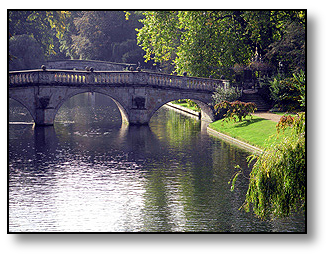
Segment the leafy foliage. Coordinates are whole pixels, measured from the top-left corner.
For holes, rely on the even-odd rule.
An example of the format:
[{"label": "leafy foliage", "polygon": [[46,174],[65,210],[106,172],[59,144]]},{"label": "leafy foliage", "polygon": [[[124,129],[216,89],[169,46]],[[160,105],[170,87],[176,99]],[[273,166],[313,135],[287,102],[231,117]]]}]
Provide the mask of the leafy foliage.
[{"label": "leafy foliage", "polygon": [[249,116],[257,109],[255,104],[251,102],[247,103],[238,101],[230,102],[226,101],[222,101],[214,106],[214,109],[218,109],[220,112],[220,109],[227,109],[224,120],[227,121],[234,120],[236,123],[237,119],[240,123],[245,117]]},{"label": "leafy foliage", "polygon": [[276,41],[272,43],[268,46],[268,50],[265,56],[270,61],[275,63],[282,62],[286,64],[287,66],[285,71],[290,75],[293,73],[297,73],[300,70],[305,70],[306,56],[305,51],[306,47],[305,36],[306,38],[305,29],[305,24],[302,22],[289,21],[284,24],[285,28],[281,39]]},{"label": "leafy foliage", "polygon": [[212,97],[213,99],[213,104],[215,105],[223,101],[233,101],[239,98],[240,96],[240,91],[235,87],[229,87],[225,88],[221,87],[217,87],[214,92]]},{"label": "leafy foliage", "polygon": [[289,111],[302,110],[305,105],[305,74],[302,70],[297,74],[295,74],[291,77],[284,78],[280,75],[276,76],[272,82],[270,88],[271,96],[275,103],[278,108],[279,106],[282,110]]},{"label": "leafy foliage", "polygon": [[32,69],[39,68],[44,60],[44,53],[43,49],[33,36],[25,35],[19,35],[11,37],[9,41],[9,49],[11,56],[11,60],[9,63],[9,70],[15,70]]},{"label": "leafy foliage", "polygon": [[250,174],[250,180],[245,202],[242,207],[248,212],[251,206],[254,213],[261,218],[266,218],[270,216],[279,217],[289,216],[294,211],[305,210],[306,182],[306,163],[305,159],[306,154],[305,137],[305,113],[299,113],[297,117],[293,118],[289,116],[283,117],[278,125],[278,129],[286,129],[291,126],[291,135],[286,137],[281,142],[276,143],[265,149],[264,153],[259,156],[251,156],[250,162],[256,161]]},{"label": "leafy foliage", "polygon": [[11,36],[15,36],[25,34],[32,36],[40,44],[43,49],[45,59],[61,59],[65,58],[82,59],[92,59],[108,61],[136,63],[142,62],[144,53],[141,48],[137,45],[135,28],[139,28],[142,24],[138,20],[142,15],[138,12],[131,12],[127,21],[123,11],[9,11],[9,32]]},{"label": "leafy foliage", "polygon": [[249,54],[244,52],[247,48],[245,44],[237,45],[237,49],[231,49],[227,47],[228,41],[237,39],[230,33],[233,25],[232,18],[227,12],[209,11],[163,11],[153,12],[144,12],[145,18],[140,21],[145,25],[137,33],[138,42],[146,52],[145,56],[146,60],[153,59],[157,62],[170,62],[174,67],[179,75],[187,71],[189,75],[198,76],[206,76],[213,75],[217,76],[218,69],[228,65],[229,57],[232,51],[231,58],[245,56]]},{"label": "leafy foliage", "polygon": [[64,35],[67,30],[69,19],[71,17],[71,13],[68,11],[9,11],[9,32],[12,36],[21,35],[25,34],[33,36],[36,41],[41,45],[44,51],[45,57],[56,55],[60,51],[59,49],[60,45],[59,40],[63,39]]},{"label": "leafy foliage", "polygon": [[294,81],[293,86],[297,88],[299,90],[300,96],[299,94],[300,98],[298,101],[302,104],[300,104],[301,107],[305,107],[305,93],[306,87],[305,74],[303,70],[300,70],[299,73],[295,74],[293,74]]},{"label": "leafy foliage", "polygon": [[[128,45],[128,40],[135,39],[135,28],[131,20],[125,20],[125,14],[121,11],[83,11],[79,16],[74,19],[74,23],[76,27],[77,33],[76,35],[72,35],[73,47],[77,54],[83,59],[111,60],[112,61],[121,60],[122,56],[121,51],[119,48],[119,44],[123,43]],[[136,42],[134,42],[134,43],[136,47]]]},{"label": "leafy foliage", "polygon": [[[217,78],[222,74],[230,78],[230,68],[236,64],[248,66],[255,51],[261,56],[264,56],[267,52],[270,45],[281,40],[285,32],[286,23],[300,24],[303,31],[305,26],[305,12],[299,11],[210,11],[147,11],[143,13],[145,18],[141,20],[144,26],[138,30],[137,38],[138,42],[146,53],[145,58],[148,62],[151,58],[157,62],[162,62],[169,63],[179,75],[187,71],[189,75],[207,77],[211,75]],[[275,50],[270,56],[269,60],[275,67],[282,58]],[[292,35],[294,30],[289,30],[288,35]]]}]

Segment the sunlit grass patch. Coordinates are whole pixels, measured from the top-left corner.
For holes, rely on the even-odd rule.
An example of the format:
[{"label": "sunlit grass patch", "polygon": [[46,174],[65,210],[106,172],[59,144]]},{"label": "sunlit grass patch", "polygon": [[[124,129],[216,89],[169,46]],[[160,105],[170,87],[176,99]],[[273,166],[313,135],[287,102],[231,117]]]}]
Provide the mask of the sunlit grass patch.
[{"label": "sunlit grass patch", "polygon": [[219,120],[210,124],[209,127],[217,131],[253,145],[258,147],[263,148],[273,143],[273,141],[281,139],[281,137],[285,136],[289,131],[282,132],[278,135],[276,127],[277,123],[269,120],[254,116],[252,116],[252,120],[248,117],[241,122],[237,122],[231,121],[227,122],[222,120]]}]

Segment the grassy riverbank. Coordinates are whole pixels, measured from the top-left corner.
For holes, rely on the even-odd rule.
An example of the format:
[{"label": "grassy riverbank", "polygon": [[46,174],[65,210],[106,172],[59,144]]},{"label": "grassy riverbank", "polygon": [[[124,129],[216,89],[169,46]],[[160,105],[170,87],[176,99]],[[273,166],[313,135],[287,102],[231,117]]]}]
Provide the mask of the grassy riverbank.
[{"label": "grassy riverbank", "polygon": [[276,128],[277,123],[269,120],[264,119],[259,117],[253,116],[252,119],[248,118],[241,122],[236,122],[232,121],[228,122],[221,120],[219,120],[210,124],[209,127],[217,131],[230,136],[237,139],[258,147],[263,148],[273,143],[273,141],[280,139],[282,137],[287,135],[288,131],[286,131],[283,135],[282,131],[278,136]]},{"label": "grassy riverbank", "polygon": [[[222,120],[219,120],[210,124],[209,127],[214,130],[254,146],[262,149],[276,141],[281,139],[289,134],[289,130],[287,130],[278,134],[276,128],[277,122],[269,120],[253,115],[252,118],[248,117],[241,122],[237,122],[231,121],[227,122]],[[181,103],[179,102],[173,102],[173,104],[182,106],[195,111],[201,111],[194,107],[190,107],[186,102]],[[279,112],[276,114],[283,115],[285,112],[279,113]],[[291,114],[293,116],[295,115]]]},{"label": "grassy riverbank", "polygon": [[175,105],[179,105],[183,107],[185,107],[194,111],[198,112],[202,111],[201,110],[193,106],[188,106],[190,105],[186,102],[180,102],[174,101],[176,102],[171,102]]}]

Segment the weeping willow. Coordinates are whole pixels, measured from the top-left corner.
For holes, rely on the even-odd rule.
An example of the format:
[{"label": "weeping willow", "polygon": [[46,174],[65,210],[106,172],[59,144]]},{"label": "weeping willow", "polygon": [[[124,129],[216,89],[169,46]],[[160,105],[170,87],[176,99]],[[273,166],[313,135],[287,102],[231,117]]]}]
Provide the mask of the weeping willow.
[{"label": "weeping willow", "polygon": [[250,162],[256,161],[250,174],[250,179],[245,201],[242,207],[247,211],[251,209],[257,216],[263,219],[270,217],[285,217],[294,212],[305,211],[306,203],[306,150],[305,127],[305,113],[301,113],[296,117],[282,117],[278,125],[279,129],[284,130],[291,126],[291,135],[280,142],[276,143],[265,150],[263,154],[259,156],[250,156]]}]

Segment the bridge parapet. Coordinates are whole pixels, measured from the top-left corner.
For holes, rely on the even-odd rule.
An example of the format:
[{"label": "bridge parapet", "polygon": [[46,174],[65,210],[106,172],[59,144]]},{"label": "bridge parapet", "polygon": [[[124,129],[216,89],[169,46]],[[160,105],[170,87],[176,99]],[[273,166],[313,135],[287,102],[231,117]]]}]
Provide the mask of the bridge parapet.
[{"label": "bridge parapet", "polygon": [[223,86],[228,86],[228,80],[224,80],[193,77],[187,77],[148,72],[128,71],[96,71],[92,72],[86,71],[56,70],[29,70],[25,71],[17,71],[9,72],[9,87],[20,86],[45,84],[54,85],[79,85],[81,86],[94,85],[147,85],[161,87],[170,87],[184,89],[190,89],[214,91],[216,87]]}]

